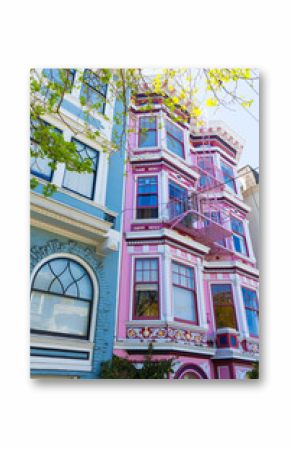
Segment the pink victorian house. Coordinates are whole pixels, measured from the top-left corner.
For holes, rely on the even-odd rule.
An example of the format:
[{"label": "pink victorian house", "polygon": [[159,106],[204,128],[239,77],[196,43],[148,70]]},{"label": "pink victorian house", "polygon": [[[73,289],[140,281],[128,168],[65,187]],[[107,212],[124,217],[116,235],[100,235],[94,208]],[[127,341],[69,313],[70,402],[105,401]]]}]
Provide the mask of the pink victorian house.
[{"label": "pink victorian house", "polygon": [[[140,93],[131,108],[127,149],[128,154],[126,170],[123,210],[123,234],[119,291],[117,309],[114,353],[135,363],[143,363],[149,342],[153,343],[155,360],[175,358],[173,378],[230,379],[243,379],[258,359],[259,346],[258,342],[259,322],[258,272],[252,246],[247,217],[250,209],[242,200],[237,175],[237,165],[243,146],[241,138],[223,122],[213,122],[205,129],[196,130],[191,125],[184,112],[178,109],[171,115],[164,104],[162,97],[154,96],[150,99],[151,109],[145,111],[144,105],[148,99]],[[182,114],[184,121],[180,125],[174,118]]]}]

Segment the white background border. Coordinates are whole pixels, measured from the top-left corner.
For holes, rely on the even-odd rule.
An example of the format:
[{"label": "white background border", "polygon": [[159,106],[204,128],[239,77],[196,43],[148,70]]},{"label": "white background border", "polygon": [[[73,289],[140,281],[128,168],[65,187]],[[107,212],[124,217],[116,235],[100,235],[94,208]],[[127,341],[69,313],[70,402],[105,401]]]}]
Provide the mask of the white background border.
[{"label": "white background border", "polygon": [[[1,151],[1,191],[2,209],[1,232],[1,272],[5,287],[1,292],[1,403],[4,410],[1,435],[2,447],[27,447],[31,449],[96,447],[129,448],[133,445],[141,449],[150,447],[175,448],[188,444],[197,447],[234,448],[273,446],[284,447],[289,438],[289,371],[288,336],[285,329],[289,328],[289,260],[289,240],[288,236],[289,200],[288,170],[290,159],[288,131],[289,111],[289,15],[286,2],[220,1],[136,1],[52,1],[48,2],[28,1],[2,4],[1,43],[1,122],[2,128]],[[261,75],[261,129],[262,247],[261,252],[262,268],[262,355],[261,380],[248,382],[176,382],[82,381],[42,382],[29,380],[28,367],[29,242],[28,137],[29,67],[100,66],[173,66],[230,66],[259,67]]]}]

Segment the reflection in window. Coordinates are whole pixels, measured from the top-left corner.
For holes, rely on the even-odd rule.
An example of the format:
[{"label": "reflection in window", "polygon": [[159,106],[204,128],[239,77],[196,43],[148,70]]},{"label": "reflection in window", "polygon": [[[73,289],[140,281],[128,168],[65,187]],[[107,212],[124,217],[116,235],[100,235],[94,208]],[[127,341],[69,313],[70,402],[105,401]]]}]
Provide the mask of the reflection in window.
[{"label": "reflection in window", "polygon": [[79,194],[90,199],[92,199],[94,195],[95,184],[96,180],[97,169],[99,157],[99,152],[83,143],[82,143],[74,139],[72,140],[75,144],[78,152],[82,161],[89,159],[91,160],[91,167],[93,171],[90,173],[79,173],[74,171],[70,171],[66,170],[65,173],[63,183],[63,187],[69,190]]},{"label": "reflection in window", "polygon": [[233,232],[233,237],[232,235],[234,249],[235,251],[244,255],[248,255],[245,235],[244,230],[243,222],[239,220],[236,218],[232,217],[231,220],[231,228]]},{"label": "reflection in window", "polygon": [[85,98],[86,103],[92,106],[99,112],[103,114],[105,113],[106,100],[107,90],[107,84],[102,82],[98,76],[91,70],[85,68],[83,76],[83,82],[80,95]]},{"label": "reflection in window", "polygon": [[184,137],[183,130],[178,127],[171,122],[167,120],[166,121],[166,133],[167,147],[170,151],[179,156],[183,158],[184,158]]},{"label": "reflection in window", "polygon": [[136,215],[138,219],[143,219],[158,218],[158,180],[157,176],[151,177],[138,177],[137,194],[137,213]]},{"label": "reflection in window", "polygon": [[257,337],[259,334],[259,307],[257,297],[257,295],[255,291],[247,288],[246,287],[242,287],[242,291],[245,308],[246,312],[246,316],[249,332],[251,336]]},{"label": "reflection in window", "polygon": [[156,147],[157,145],[157,121],[156,117],[150,116],[146,117],[140,117],[139,122],[139,146],[140,148],[149,147]]},{"label": "reflection in window", "polygon": [[134,316],[137,319],[158,319],[159,315],[159,284],[158,286],[159,278],[158,259],[153,259],[144,258],[135,260],[135,271]]},{"label": "reflection in window", "polygon": [[232,167],[222,162],[221,163],[221,169],[223,174],[224,182],[227,187],[234,192],[236,192],[234,177],[234,173]]},{"label": "reflection in window", "polygon": [[178,185],[172,181],[169,181],[169,210],[170,218],[172,218],[176,217],[184,212],[188,209],[188,194],[186,189]]},{"label": "reflection in window", "polygon": [[173,292],[174,314],[175,319],[189,321],[197,324],[197,315],[195,295],[194,287],[194,283],[193,268],[173,262],[172,265],[172,274]]},{"label": "reflection in window", "polygon": [[236,321],[233,300],[233,296],[231,284],[213,284],[212,287],[212,292],[213,302],[216,324],[216,329],[223,328],[231,328],[236,329]]},{"label": "reflection in window", "polygon": [[50,334],[75,337],[80,338],[88,338],[89,332],[89,324],[93,295],[93,285],[88,273],[80,264],[73,260],[64,258],[56,258],[45,263],[38,271],[33,280],[31,298],[31,331],[35,333]]},{"label": "reflection in window", "polygon": [[63,132],[57,128],[53,127],[47,123],[42,120],[34,120],[31,124],[31,136],[30,140],[31,150],[33,153],[38,154],[35,156],[31,155],[30,162],[30,168],[31,174],[50,182],[52,178],[53,171],[50,164],[53,161],[46,156],[40,158],[39,154],[42,154],[39,143],[39,141],[35,135],[36,129],[42,127],[44,131],[47,131],[47,135],[43,134],[47,146],[53,145],[54,141],[52,135],[50,138],[50,133],[56,132],[61,133]]}]

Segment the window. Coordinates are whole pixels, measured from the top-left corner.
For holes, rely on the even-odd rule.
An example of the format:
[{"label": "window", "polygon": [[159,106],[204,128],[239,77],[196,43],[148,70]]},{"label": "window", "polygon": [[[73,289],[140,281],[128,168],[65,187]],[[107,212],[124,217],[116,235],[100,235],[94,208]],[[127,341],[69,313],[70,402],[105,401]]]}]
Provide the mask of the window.
[{"label": "window", "polygon": [[246,312],[246,317],[250,336],[258,337],[259,333],[259,307],[257,299],[257,295],[255,291],[247,288],[246,287],[242,287],[242,291],[245,308]]},{"label": "window", "polygon": [[224,180],[225,185],[229,187],[228,188],[234,192],[236,192],[234,177],[234,173],[232,167],[229,166],[221,162],[221,169],[223,174]]},{"label": "window", "polygon": [[90,159],[92,163],[91,167],[94,172],[88,173],[79,173],[71,171],[66,170],[65,173],[63,183],[63,187],[69,190],[77,193],[92,200],[94,193],[99,156],[99,152],[91,148],[85,144],[78,141],[74,139],[72,139],[76,146],[79,154],[82,160]]},{"label": "window", "polygon": [[[30,161],[30,168],[31,174],[50,182],[52,178],[53,171],[50,165],[52,160],[45,156],[44,157],[36,156],[32,155]],[[31,150],[37,154],[41,154],[39,143],[35,134],[36,130],[41,127],[45,129],[47,126],[47,139],[46,143],[49,145],[53,145],[54,141],[52,136],[51,138],[49,135],[51,131],[62,133],[58,128],[53,127],[49,128],[51,125],[41,120],[31,122]]]},{"label": "window", "polygon": [[42,74],[51,81],[61,86],[66,87],[66,91],[70,92],[72,88],[72,86],[74,82],[75,74],[76,70],[74,69],[69,68],[65,69],[43,69]]},{"label": "window", "polygon": [[134,312],[133,314],[135,319],[159,319],[159,278],[158,259],[153,258],[151,259],[143,258],[141,259],[136,259],[135,264],[135,275],[134,298]]},{"label": "window", "polygon": [[216,329],[223,328],[230,328],[237,329],[236,322],[235,311],[234,309],[232,287],[231,284],[213,284],[212,287],[212,292],[213,302],[216,324]]},{"label": "window", "polygon": [[[214,222],[219,223],[217,224],[222,225],[220,211],[213,211],[209,212],[204,212],[204,215],[208,218],[209,218]],[[226,247],[227,246],[225,237],[224,239],[218,240],[215,242],[224,247]],[[209,226],[210,224],[209,220],[205,220],[204,224],[205,226]]]},{"label": "window", "polygon": [[232,217],[231,220],[231,228],[233,232],[233,244],[235,252],[236,252],[240,253],[244,255],[248,255],[246,242],[246,238],[244,234],[244,229],[242,221]]},{"label": "window", "polygon": [[139,120],[139,146],[140,148],[149,147],[156,147],[157,145],[157,121],[156,117],[151,116],[147,117],[140,117]]},{"label": "window", "polygon": [[158,179],[155,175],[154,177],[139,177],[137,183],[138,181],[137,190],[137,219],[145,219],[158,218]]},{"label": "window", "polygon": [[193,322],[193,323],[197,324],[198,318],[197,320],[196,300],[194,286],[194,278],[193,269],[175,262],[172,262],[172,272],[173,294],[174,313],[174,317],[176,320]]},{"label": "window", "polygon": [[170,218],[172,218],[176,217],[184,212],[188,209],[188,193],[186,189],[176,184],[172,181],[169,181],[169,210]]},{"label": "window", "polygon": [[88,105],[93,105],[97,111],[103,114],[105,113],[106,100],[107,90],[107,84],[101,82],[98,76],[91,70],[85,68],[83,76],[83,82],[80,95],[85,98]]},{"label": "window", "polygon": [[93,285],[89,275],[83,266],[73,260],[65,258],[56,258],[44,263],[35,275],[32,285],[31,304],[31,331],[35,333],[59,335],[59,336],[79,338],[89,338],[91,309],[93,300]]},{"label": "window", "polygon": [[199,186],[202,187],[209,187],[214,185],[213,179],[212,178],[214,177],[214,173],[213,158],[211,157],[204,157],[198,159],[198,167],[202,170],[209,173],[210,176],[206,176],[208,175],[202,173],[199,179]]},{"label": "window", "polygon": [[170,121],[166,120],[166,134],[167,146],[169,150],[178,156],[184,158],[184,139],[183,130],[178,127],[172,123]]}]

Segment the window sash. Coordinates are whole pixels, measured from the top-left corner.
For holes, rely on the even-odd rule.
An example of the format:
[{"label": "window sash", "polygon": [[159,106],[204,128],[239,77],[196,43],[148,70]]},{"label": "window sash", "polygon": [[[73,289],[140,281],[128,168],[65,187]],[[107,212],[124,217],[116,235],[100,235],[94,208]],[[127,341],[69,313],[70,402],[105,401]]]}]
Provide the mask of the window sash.
[{"label": "window sash", "polygon": [[81,91],[80,95],[85,97],[88,104],[98,104],[99,102],[98,112],[104,114],[106,105],[107,89],[108,88],[107,84],[103,83],[99,80],[98,76],[89,69],[85,69],[83,76],[83,83],[81,87]]},{"label": "window sash", "polygon": [[78,152],[80,153],[84,152],[84,156],[80,155],[83,160],[87,158],[91,159],[93,172],[89,173],[79,173],[71,171],[65,170],[62,187],[66,189],[73,192],[85,197],[89,199],[93,199],[95,190],[95,188],[99,158],[99,152],[83,143],[76,140],[77,139],[71,139],[77,146]]},{"label": "window sash", "polygon": [[223,174],[224,180],[225,185],[229,187],[232,191],[236,193],[236,188],[234,178],[234,173],[232,167],[229,166],[222,162],[221,163],[221,169]]},{"label": "window sash", "polygon": [[197,324],[198,320],[197,311],[196,297],[194,283],[194,272],[193,268],[187,266],[173,261],[172,266],[172,275],[173,295],[173,299],[174,319],[180,321],[189,322]]},{"label": "window sash", "polygon": [[171,123],[167,120],[166,121],[166,136],[167,146],[169,150],[178,156],[184,158],[184,134],[182,130],[181,130],[176,126]]},{"label": "window sash", "polygon": [[[30,170],[31,174],[47,181],[51,182],[53,174],[53,169],[48,165],[53,161],[47,157],[36,157],[30,156]],[[39,143],[33,136],[33,131],[31,128],[31,136],[30,140],[31,146],[37,150]],[[35,123],[41,122],[44,126],[53,126],[43,120],[39,120]],[[60,129],[53,127],[55,132],[62,133]]]},{"label": "window sash", "polygon": [[213,306],[215,315],[216,329],[223,328],[230,328],[237,329],[237,323],[236,319],[232,288],[231,284],[212,284],[211,287],[212,292]]},{"label": "window sash", "polygon": [[81,300],[77,298],[42,292],[33,291],[31,297],[31,332],[36,333],[69,336],[76,338],[88,338],[90,317],[91,313],[91,302],[87,300]]},{"label": "window sash", "polygon": [[139,259],[135,259],[134,276],[134,298],[133,315],[135,319],[159,319],[159,263],[157,258],[141,258]]},{"label": "window sash", "polygon": [[250,336],[258,337],[259,335],[259,306],[257,298],[257,295],[255,291],[247,288],[246,287],[242,287],[242,291],[244,304],[246,313],[246,317]]},{"label": "window sash", "polygon": [[138,147],[141,148],[156,147],[157,145],[157,118],[155,117],[140,117],[139,120],[139,138]]},{"label": "window sash", "polygon": [[169,181],[169,193],[170,209],[170,213],[171,217],[174,217],[181,214],[187,210],[188,208],[188,193],[186,189],[180,186],[172,181]]},{"label": "window sash", "polygon": [[136,208],[137,212],[136,215],[137,219],[148,218],[158,218],[158,177],[139,177],[137,183],[137,191]]}]

